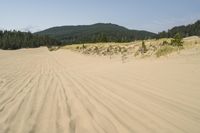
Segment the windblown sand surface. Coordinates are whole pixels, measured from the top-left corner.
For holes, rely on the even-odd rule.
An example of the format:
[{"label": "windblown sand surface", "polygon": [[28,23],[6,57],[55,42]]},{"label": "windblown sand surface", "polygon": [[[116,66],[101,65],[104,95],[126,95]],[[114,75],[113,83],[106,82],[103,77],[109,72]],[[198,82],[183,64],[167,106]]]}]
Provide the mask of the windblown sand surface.
[{"label": "windblown sand surface", "polygon": [[135,60],[124,63],[117,59],[110,60],[109,58],[86,56],[65,50],[59,50],[55,52],[50,52],[45,48],[39,48],[35,49],[25,49],[13,51],[4,51],[0,50],[0,133],[136,133],[147,133],[151,132],[166,133],[200,133],[200,53],[191,54],[190,52],[182,55],[169,58],[155,59],[147,59]]}]

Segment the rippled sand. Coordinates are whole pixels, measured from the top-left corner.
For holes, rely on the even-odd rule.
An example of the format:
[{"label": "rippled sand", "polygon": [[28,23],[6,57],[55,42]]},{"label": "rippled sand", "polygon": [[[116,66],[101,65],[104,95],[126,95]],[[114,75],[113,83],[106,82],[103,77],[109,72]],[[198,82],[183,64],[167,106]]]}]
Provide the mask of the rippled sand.
[{"label": "rippled sand", "polygon": [[154,132],[163,133],[200,133],[200,54],[188,54],[183,56],[166,59],[146,59],[131,61],[124,63],[116,59],[111,60],[106,58],[95,57],[78,54],[65,50],[59,50],[55,52],[50,52],[45,48],[39,48],[35,49],[25,49],[13,51],[4,51],[0,50],[0,133],[136,133],[156,133]]}]

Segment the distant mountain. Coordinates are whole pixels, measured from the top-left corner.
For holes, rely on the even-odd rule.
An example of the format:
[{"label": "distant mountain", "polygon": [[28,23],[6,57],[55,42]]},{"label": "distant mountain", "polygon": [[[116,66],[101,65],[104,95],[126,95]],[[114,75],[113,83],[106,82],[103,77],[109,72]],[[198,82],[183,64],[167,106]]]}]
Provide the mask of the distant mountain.
[{"label": "distant mountain", "polygon": [[193,35],[198,36],[200,36],[200,20],[196,21],[194,24],[190,24],[185,26],[186,25],[178,26],[177,26],[167,31],[165,31],[158,33],[158,37],[157,35],[158,38],[162,38],[175,37],[173,36],[177,33],[180,33],[182,37],[195,36]]},{"label": "distant mountain", "polygon": [[140,40],[145,39],[152,38],[156,37],[156,34],[151,32],[145,31],[134,30],[130,30],[126,28],[115,24],[107,23],[108,24],[102,23],[96,23],[98,24],[89,25],[69,26],[63,26],[50,28],[36,33],[34,34],[43,35],[47,35],[62,42],[63,43],[67,44],[78,43],[107,42],[127,42],[136,40]]}]

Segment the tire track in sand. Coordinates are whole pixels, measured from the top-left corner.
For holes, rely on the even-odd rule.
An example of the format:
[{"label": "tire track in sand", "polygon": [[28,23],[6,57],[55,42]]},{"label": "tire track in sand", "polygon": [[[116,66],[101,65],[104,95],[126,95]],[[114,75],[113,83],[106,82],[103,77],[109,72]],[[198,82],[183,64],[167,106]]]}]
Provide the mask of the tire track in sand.
[{"label": "tire track in sand", "polygon": [[[200,95],[200,91],[198,87],[198,79],[189,79],[186,86],[177,84],[182,81],[186,81],[186,77],[182,77],[177,75],[173,75],[174,82],[168,80],[175,85],[171,87],[169,92],[167,89],[166,84],[162,84],[166,78],[156,78],[159,77],[168,76],[168,68],[166,62],[164,67],[161,63],[156,63],[156,68],[165,68],[165,72],[159,73],[149,76],[149,71],[156,72],[156,70],[151,62],[146,66],[140,68],[141,62],[129,63],[122,65],[116,61],[111,63],[95,57],[89,57],[61,50],[54,52],[50,52],[45,48],[39,48],[35,49],[10,51],[0,51],[0,133],[118,133],[169,132],[179,133],[190,132],[196,133],[200,132],[200,114],[199,110],[200,104],[197,100]],[[191,89],[197,93],[188,93],[180,90],[187,90],[187,86],[192,86],[193,82],[196,85]],[[188,65],[185,69],[185,75],[197,67],[193,65]],[[172,61],[169,68],[173,67],[178,70],[183,63],[179,62],[174,65]],[[188,102],[184,103],[181,99],[186,100],[188,97]],[[198,72],[194,74],[198,76]],[[200,65],[200,62],[195,65]]]}]

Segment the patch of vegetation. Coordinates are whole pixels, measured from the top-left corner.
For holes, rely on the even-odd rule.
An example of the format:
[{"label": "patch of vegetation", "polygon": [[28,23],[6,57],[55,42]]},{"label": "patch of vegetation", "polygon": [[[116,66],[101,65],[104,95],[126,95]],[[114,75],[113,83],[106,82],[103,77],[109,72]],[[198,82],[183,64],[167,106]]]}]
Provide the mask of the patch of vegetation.
[{"label": "patch of vegetation", "polygon": [[166,42],[168,41],[163,41],[163,43],[160,48],[155,52],[157,53],[155,53],[157,57],[164,56],[169,54],[175,51],[179,51],[178,52],[182,49],[183,49],[183,39],[179,33],[177,33],[171,41],[171,43]]},{"label": "patch of vegetation", "polygon": [[[177,34],[171,39],[172,38],[167,38],[155,40],[156,39],[141,41],[137,41],[129,43],[99,43],[91,44],[89,43],[84,45],[80,44],[66,46],[66,50],[67,49],[85,54],[93,55],[106,56],[110,57],[110,59],[116,56],[120,56],[122,60],[122,62],[125,62],[128,57],[131,57],[144,58],[152,56],[158,56],[156,57],[164,56],[173,52],[178,52],[184,48],[188,48],[188,46],[193,47],[191,44],[195,44],[199,42],[200,38],[193,39],[188,40],[188,38],[184,39],[179,35],[181,34]],[[84,46],[84,51],[83,49]]]},{"label": "patch of vegetation", "polygon": [[173,46],[167,45],[165,46],[163,46],[158,49],[155,54],[156,54],[157,57],[159,57],[167,55],[173,52],[178,50],[178,48]]},{"label": "patch of vegetation", "polygon": [[142,41],[142,45],[141,50],[142,53],[146,53],[147,51],[147,49],[144,41]]},{"label": "patch of vegetation", "polygon": [[128,54],[127,56],[127,50],[125,49],[121,54],[122,63],[125,63],[125,61],[128,57],[127,58]]},{"label": "patch of vegetation", "polygon": [[171,41],[171,45],[176,46],[178,47],[183,46],[183,39],[180,34],[181,33],[177,33]]},{"label": "patch of vegetation", "polygon": [[107,52],[110,57],[111,60],[113,53],[113,48],[110,44],[108,48],[107,47]]},{"label": "patch of vegetation", "polygon": [[58,46],[48,46],[48,50],[50,51],[54,51],[59,50],[60,47]]},{"label": "patch of vegetation", "polygon": [[171,44],[165,40],[161,43],[161,46],[165,46]]},{"label": "patch of vegetation", "polygon": [[82,45],[82,49],[86,49],[86,47],[83,43]]}]

